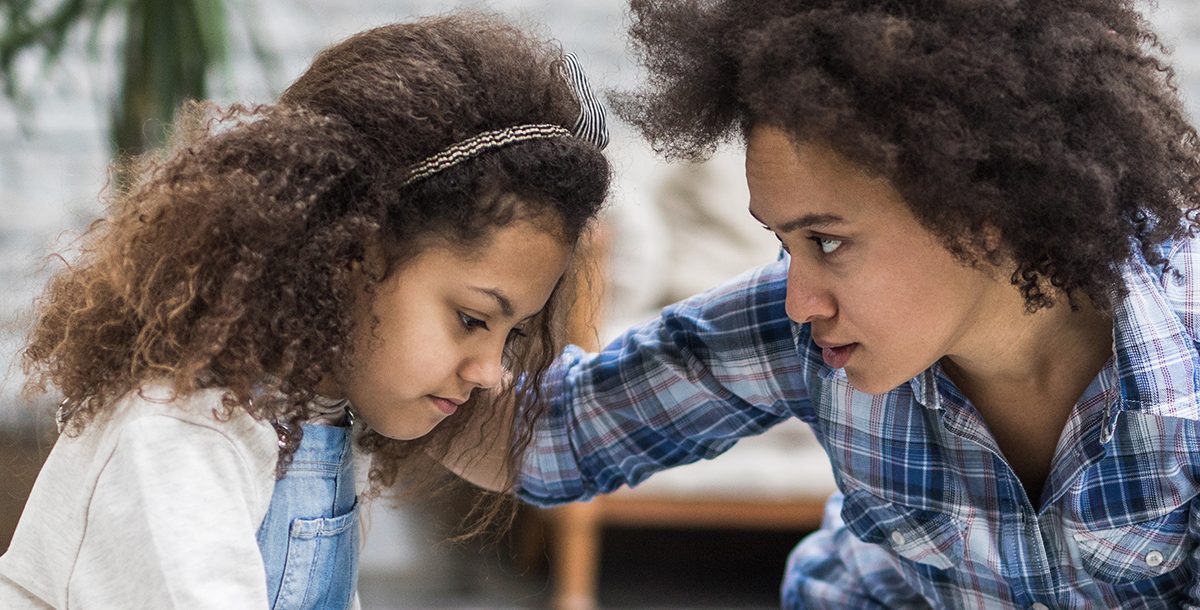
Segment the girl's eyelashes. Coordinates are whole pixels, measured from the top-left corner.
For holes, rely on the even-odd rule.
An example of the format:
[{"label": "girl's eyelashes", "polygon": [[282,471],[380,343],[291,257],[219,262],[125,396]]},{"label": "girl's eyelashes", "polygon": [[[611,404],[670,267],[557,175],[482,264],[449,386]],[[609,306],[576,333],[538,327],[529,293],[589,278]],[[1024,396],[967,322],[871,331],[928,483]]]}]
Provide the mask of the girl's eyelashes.
[{"label": "girl's eyelashes", "polygon": [[[457,312],[461,323],[468,332],[480,329],[488,332],[490,329],[486,322],[463,312]],[[526,331],[520,327],[514,327],[509,331],[506,341],[511,342],[527,337]]]},{"label": "girl's eyelashes", "polygon": [[468,331],[473,331],[477,329],[490,330],[486,322],[482,320],[469,315],[459,310],[458,315],[463,326]]}]

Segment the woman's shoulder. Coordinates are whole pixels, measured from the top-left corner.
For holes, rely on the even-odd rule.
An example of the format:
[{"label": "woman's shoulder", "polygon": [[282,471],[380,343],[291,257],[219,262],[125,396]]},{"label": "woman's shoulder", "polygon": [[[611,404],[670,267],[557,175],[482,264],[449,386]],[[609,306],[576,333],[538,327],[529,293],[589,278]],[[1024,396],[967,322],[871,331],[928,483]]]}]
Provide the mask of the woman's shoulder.
[{"label": "woman's shoulder", "polygon": [[[1149,296],[1162,302],[1192,340],[1200,336],[1200,232],[1188,233],[1156,245],[1155,252],[1161,260],[1159,264],[1146,267],[1134,263],[1132,275],[1127,269],[1125,276],[1126,287],[1135,293],[1140,291],[1142,297]],[[1139,267],[1150,271],[1153,280],[1139,284],[1137,271]],[[1145,314],[1147,307],[1142,307],[1139,312]],[[1141,264],[1145,266],[1145,261],[1137,257]]]},{"label": "woman's shoulder", "polygon": [[1169,297],[1181,295],[1192,295],[1200,291],[1200,230],[1193,234],[1185,234],[1156,245],[1154,250],[1163,262],[1157,268],[1160,283]]}]

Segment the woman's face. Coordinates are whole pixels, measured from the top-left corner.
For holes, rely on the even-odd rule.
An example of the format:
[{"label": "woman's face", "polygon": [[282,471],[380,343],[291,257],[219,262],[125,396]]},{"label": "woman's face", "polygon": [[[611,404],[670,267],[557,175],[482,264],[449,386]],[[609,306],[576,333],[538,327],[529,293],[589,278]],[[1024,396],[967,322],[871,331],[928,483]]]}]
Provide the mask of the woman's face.
[{"label": "woman's face", "polygon": [[991,274],[961,264],[917,221],[896,191],[884,180],[871,177],[827,147],[814,143],[795,145],[783,131],[770,127],[755,127],[748,141],[746,169],[751,198],[750,212],[778,237],[790,254],[786,302],[787,315],[798,323],[811,323],[812,336],[830,367],[843,368],[854,387],[869,393],[884,393],[912,378],[944,356],[954,357],[996,318],[996,307],[1012,305],[1015,289],[999,274]]},{"label": "woman's face", "polygon": [[[349,398],[360,416],[378,433],[397,439],[414,439],[426,434],[467,400],[475,389],[498,386],[506,373],[502,360],[508,343],[522,332],[527,320],[543,309],[567,265],[571,252],[556,236],[526,221],[517,221],[494,231],[486,244],[466,252],[448,247],[430,247],[378,284],[369,309],[362,307],[355,314],[356,367],[337,375],[336,389],[328,392]],[[373,329],[371,315],[379,321]]]}]

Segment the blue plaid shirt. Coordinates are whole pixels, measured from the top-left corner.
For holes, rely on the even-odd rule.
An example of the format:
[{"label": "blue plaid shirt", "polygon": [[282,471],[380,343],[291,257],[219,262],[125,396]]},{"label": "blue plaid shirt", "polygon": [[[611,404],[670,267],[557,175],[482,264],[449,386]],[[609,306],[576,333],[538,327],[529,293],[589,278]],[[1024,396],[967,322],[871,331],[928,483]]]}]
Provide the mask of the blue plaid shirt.
[{"label": "blue plaid shirt", "polygon": [[826,367],[806,325],[791,324],[784,311],[786,263],[765,266],[723,286],[665,309],[660,317],[627,333],[596,355],[568,350],[548,378],[549,413],[540,424],[517,486],[523,500],[543,505],[579,500],[639,482],[658,470],[719,455],[742,437],[757,434],[786,418],[797,417],[810,424],[832,461],[840,493],[829,501],[823,528],[802,541],[791,556],[782,587],[786,608],[1195,608],[1200,595],[1196,579],[1200,530],[1200,465],[1197,326],[1200,316],[1200,239],[1164,245],[1168,271],[1135,258],[1122,269],[1129,294],[1115,306],[1114,355],[1077,402],[1060,437],[1040,505],[1032,505],[980,415],[937,365],[888,393],[869,396],[850,387],[843,372]]}]

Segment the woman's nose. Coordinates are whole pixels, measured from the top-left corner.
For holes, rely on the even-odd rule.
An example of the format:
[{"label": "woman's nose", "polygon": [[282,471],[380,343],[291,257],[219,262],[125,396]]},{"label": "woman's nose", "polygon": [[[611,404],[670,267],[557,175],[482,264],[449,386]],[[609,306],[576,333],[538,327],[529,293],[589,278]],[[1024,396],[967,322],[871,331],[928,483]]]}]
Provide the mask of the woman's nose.
[{"label": "woman's nose", "polygon": [[825,319],[833,317],[836,313],[836,304],[832,294],[821,285],[812,274],[802,274],[793,261],[789,269],[786,292],[785,307],[788,317],[798,323],[806,323],[818,319]]}]

